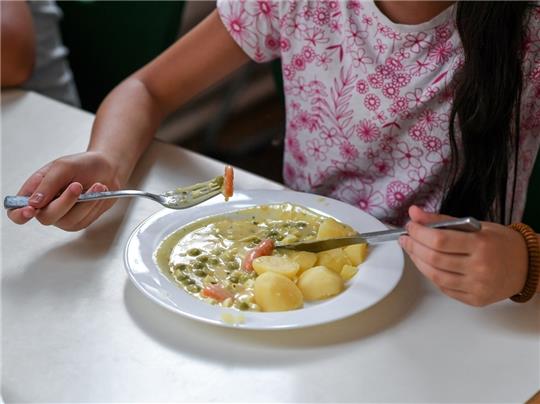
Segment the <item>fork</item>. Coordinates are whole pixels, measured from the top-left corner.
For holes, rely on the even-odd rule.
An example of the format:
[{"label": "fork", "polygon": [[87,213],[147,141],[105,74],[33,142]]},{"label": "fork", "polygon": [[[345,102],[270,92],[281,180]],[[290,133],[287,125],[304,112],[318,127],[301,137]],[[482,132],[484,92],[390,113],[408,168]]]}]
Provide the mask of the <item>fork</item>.
[{"label": "fork", "polygon": [[[138,190],[124,190],[88,193],[81,194],[76,202],[96,201],[95,200],[129,197],[145,197],[159,203],[165,207],[172,209],[183,209],[191,207],[201,203],[221,193],[224,181],[224,176],[218,176],[208,181],[192,185],[185,187],[181,187],[159,194],[152,193]],[[4,200],[4,209],[16,209],[28,206],[29,196],[6,196]]]}]

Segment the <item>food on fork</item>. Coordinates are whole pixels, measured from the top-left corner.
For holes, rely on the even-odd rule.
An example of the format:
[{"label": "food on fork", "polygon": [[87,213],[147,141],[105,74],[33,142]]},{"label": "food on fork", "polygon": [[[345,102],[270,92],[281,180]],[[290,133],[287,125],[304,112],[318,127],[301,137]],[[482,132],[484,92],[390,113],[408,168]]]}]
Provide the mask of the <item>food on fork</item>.
[{"label": "food on fork", "polygon": [[224,196],[227,202],[229,198],[233,196],[234,188],[234,174],[232,166],[228,165],[225,168],[224,176],[224,180],[222,188],[222,192]]},{"label": "food on fork", "polygon": [[280,311],[297,309],[304,306],[304,301],[314,301],[329,298],[342,292],[356,273],[358,265],[365,259],[367,249],[358,245],[316,253],[288,250],[284,248],[274,249],[275,242],[291,242],[315,240],[324,237],[339,237],[355,233],[351,227],[306,208],[288,203],[262,205],[202,219],[177,230],[162,241],[155,254],[155,259],[159,267],[187,292],[213,305],[251,311]]}]

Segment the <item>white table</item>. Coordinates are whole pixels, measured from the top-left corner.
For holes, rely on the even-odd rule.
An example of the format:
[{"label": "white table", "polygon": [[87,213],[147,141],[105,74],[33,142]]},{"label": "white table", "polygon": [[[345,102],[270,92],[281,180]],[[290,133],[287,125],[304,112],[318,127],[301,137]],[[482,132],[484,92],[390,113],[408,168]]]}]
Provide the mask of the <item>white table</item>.
[{"label": "white table", "polygon": [[[348,402],[523,402],[533,395],[540,387],[540,298],[521,306],[507,301],[481,309],[469,307],[442,295],[408,262],[398,287],[379,304],[350,318],[322,326],[289,331],[248,331],[211,326],[175,315],[147,299],[129,281],[123,267],[122,252],[128,236],[138,223],[161,207],[148,200],[121,200],[93,226],[83,232],[69,233],[34,222],[19,227],[2,217],[2,394],[5,402],[217,401]],[[2,94],[2,196],[16,192],[24,178],[50,159],[85,149],[93,116],[31,93],[11,92]],[[210,178],[220,171],[223,164],[177,147],[155,142],[136,170],[130,186],[157,191]],[[281,188],[281,186],[237,169],[236,188]]]}]

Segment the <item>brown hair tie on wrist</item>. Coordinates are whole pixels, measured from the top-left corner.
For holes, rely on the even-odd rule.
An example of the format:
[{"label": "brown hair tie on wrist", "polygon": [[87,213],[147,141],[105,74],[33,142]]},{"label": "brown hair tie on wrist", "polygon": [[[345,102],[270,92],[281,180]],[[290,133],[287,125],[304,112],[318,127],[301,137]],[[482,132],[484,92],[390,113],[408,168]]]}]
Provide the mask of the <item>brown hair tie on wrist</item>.
[{"label": "brown hair tie on wrist", "polygon": [[516,302],[523,303],[528,301],[535,295],[540,277],[540,243],[534,230],[530,227],[522,223],[516,223],[508,226],[522,235],[526,243],[528,254],[528,270],[525,284],[520,293],[510,297],[510,299]]}]

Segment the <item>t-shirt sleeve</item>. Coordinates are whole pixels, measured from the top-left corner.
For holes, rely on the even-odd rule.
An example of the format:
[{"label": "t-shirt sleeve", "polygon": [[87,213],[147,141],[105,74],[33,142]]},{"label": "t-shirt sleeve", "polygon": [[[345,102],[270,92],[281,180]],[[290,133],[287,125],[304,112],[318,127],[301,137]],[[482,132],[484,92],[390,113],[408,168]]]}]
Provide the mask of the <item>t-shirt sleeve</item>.
[{"label": "t-shirt sleeve", "polygon": [[259,1],[251,0],[217,0],[217,9],[220,17],[225,27],[235,41],[251,59],[257,62],[266,62],[280,57],[281,53],[280,16],[287,2],[276,0]]}]

